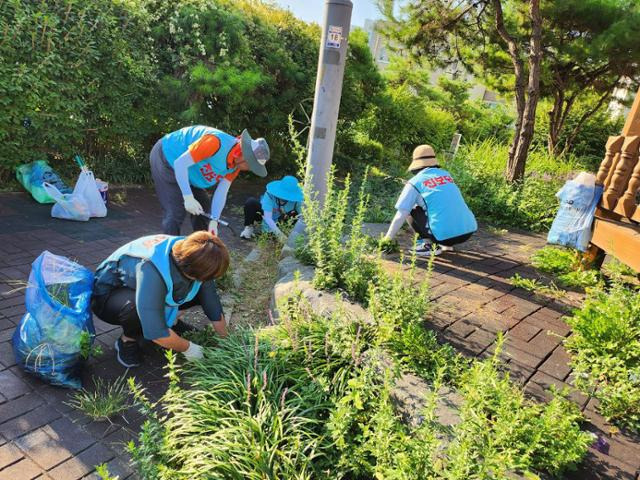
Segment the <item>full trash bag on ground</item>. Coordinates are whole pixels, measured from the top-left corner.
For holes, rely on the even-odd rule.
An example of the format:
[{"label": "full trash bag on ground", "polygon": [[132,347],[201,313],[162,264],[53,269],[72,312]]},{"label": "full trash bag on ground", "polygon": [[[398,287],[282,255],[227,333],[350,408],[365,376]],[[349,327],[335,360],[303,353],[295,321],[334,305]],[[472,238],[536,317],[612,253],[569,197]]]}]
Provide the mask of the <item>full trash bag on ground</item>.
[{"label": "full trash bag on ground", "polygon": [[597,205],[603,193],[603,186],[595,184],[595,175],[582,172],[574,179],[566,182],[561,190],[557,192],[556,197],[561,201],[560,206],[552,225],[547,238],[548,243],[574,248],[583,252],[587,249],[592,233],[591,229]]},{"label": "full trash bag on ground", "polygon": [[90,304],[93,281],[93,273],[86,268],[64,257],[45,251],[33,262],[26,291],[25,303],[27,312],[21,320],[13,335],[13,345],[16,361],[22,368],[49,383],[70,388],[81,388],[80,371],[91,347],[95,334]]},{"label": "full trash bag on ground", "polygon": [[46,192],[42,184],[46,182],[54,186],[63,194],[71,193],[71,188],[65,184],[59,176],[45,160],[39,160],[31,163],[19,166],[16,170],[16,177],[26,190],[30,192],[33,198],[40,203],[54,203],[54,199]]}]

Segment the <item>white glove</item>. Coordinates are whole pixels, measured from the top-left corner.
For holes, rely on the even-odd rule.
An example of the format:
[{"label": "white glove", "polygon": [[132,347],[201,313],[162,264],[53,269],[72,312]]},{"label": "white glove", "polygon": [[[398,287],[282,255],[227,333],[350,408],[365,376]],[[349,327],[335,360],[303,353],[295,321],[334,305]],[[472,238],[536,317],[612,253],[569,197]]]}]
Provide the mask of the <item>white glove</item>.
[{"label": "white glove", "polygon": [[190,342],[187,350],[183,354],[188,361],[198,360],[203,358],[203,352],[201,346],[192,342]]},{"label": "white glove", "polygon": [[214,220],[210,220],[208,230],[216,236],[218,236],[218,221]]},{"label": "white glove", "polygon": [[241,233],[240,232],[240,237],[246,239],[251,239],[254,235],[254,227],[252,226],[245,226],[245,227]]},{"label": "white glove", "polygon": [[204,211],[200,203],[195,199],[193,195],[183,195],[184,203],[184,207],[186,211],[193,215],[200,215],[204,213]]}]

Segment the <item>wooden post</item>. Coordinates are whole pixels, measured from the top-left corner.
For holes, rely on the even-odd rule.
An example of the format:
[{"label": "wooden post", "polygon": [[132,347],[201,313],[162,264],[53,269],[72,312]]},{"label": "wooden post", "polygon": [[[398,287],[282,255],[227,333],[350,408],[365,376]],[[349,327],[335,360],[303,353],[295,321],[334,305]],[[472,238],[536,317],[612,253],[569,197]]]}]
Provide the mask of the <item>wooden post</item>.
[{"label": "wooden post", "polygon": [[624,140],[624,136],[610,136],[606,144],[606,153],[604,158],[600,165],[596,178],[596,182],[597,184],[606,186],[606,180],[610,171],[615,164],[614,159],[620,152]]},{"label": "wooden post", "polygon": [[640,161],[638,161],[638,150],[635,153],[634,159],[636,163],[628,182],[627,189],[619,200],[616,207],[615,212],[625,217],[630,218],[632,217],[636,209],[636,195],[640,188]]},{"label": "wooden post", "polygon": [[623,144],[620,158],[617,164],[609,185],[602,198],[602,207],[608,210],[613,210],[619,197],[621,196],[637,160],[638,156],[638,147],[640,143],[640,136],[627,136]]}]

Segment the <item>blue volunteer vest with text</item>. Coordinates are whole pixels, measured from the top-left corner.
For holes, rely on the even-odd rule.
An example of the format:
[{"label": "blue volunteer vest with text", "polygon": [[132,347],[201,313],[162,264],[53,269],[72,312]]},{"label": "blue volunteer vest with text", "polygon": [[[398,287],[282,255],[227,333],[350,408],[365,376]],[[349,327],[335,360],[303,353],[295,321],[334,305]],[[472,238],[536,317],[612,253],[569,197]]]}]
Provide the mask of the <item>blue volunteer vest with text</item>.
[{"label": "blue volunteer vest with text", "polygon": [[420,194],[424,200],[427,207],[428,225],[434,238],[441,241],[475,232],[477,228],[477,223],[473,214],[466,204],[459,189],[455,184],[449,172],[439,168],[426,168],[408,181]]},{"label": "blue volunteer vest with text", "polygon": [[[195,280],[191,289],[184,299],[177,301],[173,298],[173,282],[170,270],[170,256],[173,245],[178,241],[184,239],[184,236],[152,235],[139,238],[122,246],[101,263],[97,270],[100,270],[110,262],[115,265],[126,266],[124,270],[118,271],[119,276],[136,278],[135,264],[124,262],[120,265],[120,258],[125,257],[131,257],[152,262],[162,277],[167,288],[167,294],[165,298],[165,322],[168,327],[173,326],[176,322],[179,306],[192,300],[200,290],[201,282]],[[125,284],[132,284],[131,279]]]},{"label": "blue volunteer vest with text", "polygon": [[237,168],[228,168],[228,155],[237,142],[237,138],[212,127],[197,125],[183,128],[165,135],[162,139],[162,150],[169,164],[173,168],[175,162],[183,153],[187,151],[190,145],[205,135],[213,135],[220,141],[218,150],[211,156],[191,165],[188,170],[190,184],[195,187],[202,188],[208,188],[215,185],[226,175],[234,172]]}]

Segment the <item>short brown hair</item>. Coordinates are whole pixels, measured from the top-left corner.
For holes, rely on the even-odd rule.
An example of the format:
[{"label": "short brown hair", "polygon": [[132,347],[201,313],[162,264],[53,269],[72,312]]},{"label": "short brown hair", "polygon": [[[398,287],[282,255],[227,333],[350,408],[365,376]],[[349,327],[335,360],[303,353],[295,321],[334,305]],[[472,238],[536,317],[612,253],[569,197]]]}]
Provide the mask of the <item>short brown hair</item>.
[{"label": "short brown hair", "polygon": [[228,269],[230,262],[230,258],[228,250],[220,238],[209,232],[203,231],[197,231],[180,241],[176,242],[172,249],[172,253],[179,269],[188,276],[202,282],[221,277]]}]

